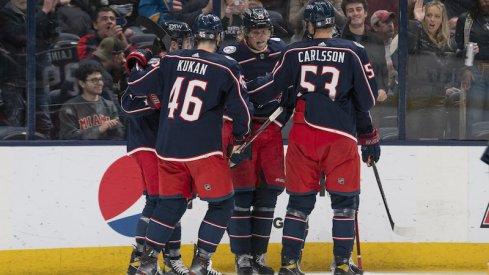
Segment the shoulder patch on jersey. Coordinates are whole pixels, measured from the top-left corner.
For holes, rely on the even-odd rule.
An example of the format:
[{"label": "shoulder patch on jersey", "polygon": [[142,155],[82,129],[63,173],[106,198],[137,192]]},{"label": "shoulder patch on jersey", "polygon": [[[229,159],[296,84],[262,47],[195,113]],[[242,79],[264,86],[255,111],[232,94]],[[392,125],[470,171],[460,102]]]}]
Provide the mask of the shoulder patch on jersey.
[{"label": "shoulder patch on jersey", "polygon": [[357,42],[353,41],[354,44],[361,48],[364,48],[364,46]]},{"label": "shoulder patch on jersey", "polygon": [[[154,58],[152,58],[148,61],[148,65],[150,65],[154,67],[158,66],[160,62],[160,58],[152,57]],[[138,64],[140,63],[135,63]]]},{"label": "shoulder patch on jersey", "polygon": [[270,40],[277,41],[277,42],[281,41],[281,39],[277,37],[274,37],[270,38]]},{"label": "shoulder patch on jersey", "polygon": [[223,48],[223,52],[227,54],[231,54],[235,52],[236,52],[236,47],[234,46],[225,46],[227,47]]}]

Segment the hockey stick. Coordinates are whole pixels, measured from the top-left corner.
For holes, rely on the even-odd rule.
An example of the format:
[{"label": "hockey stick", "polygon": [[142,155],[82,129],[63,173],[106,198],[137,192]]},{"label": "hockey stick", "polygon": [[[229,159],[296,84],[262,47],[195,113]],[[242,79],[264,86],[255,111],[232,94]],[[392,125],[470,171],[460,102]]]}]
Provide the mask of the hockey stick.
[{"label": "hockey stick", "polygon": [[[169,34],[161,27],[150,19],[146,17],[142,16],[138,16],[136,19],[136,23],[142,26],[157,36],[157,37],[165,47],[165,51],[169,51],[171,43],[171,38]],[[153,53],[156,54],[158,53]]]},{"label": "hockey stick", "polygon": [[[276,119],[283,111],[283,107],[279,106],[268,118],[252,135],[250,139],[246,141],[241,145],[233,152],[232,151],[231,155],[236,153],[237,154],[241,153],[249,146],[250,146],[253,141],[269,126],[272,122],[276,120]],[[230,157],[230,166],[231,168],[235,166],[236,166],[236,164],[232,162]]]},{"label": "hockey stick", "polygon": [[360,244],[359,230],[358,221],[358,209],[355,213],[355,235],[356,241],[357,259],[357,265],[358,269],[360,269],[362,275],[363,273],[363,267],[361,255]]},{"label": "hockey stick", "polygon": [[393,232],[401,236],[407,236],[405,237],[414,236],[416,233],[415,228],[411,227],[400,227],[395,224],[392,218],[386,199],[381,182],[378,171],[376,165],[374,161],[371,162],[371,163],[380,192],[382,197],[383,201],[388,217]]}]

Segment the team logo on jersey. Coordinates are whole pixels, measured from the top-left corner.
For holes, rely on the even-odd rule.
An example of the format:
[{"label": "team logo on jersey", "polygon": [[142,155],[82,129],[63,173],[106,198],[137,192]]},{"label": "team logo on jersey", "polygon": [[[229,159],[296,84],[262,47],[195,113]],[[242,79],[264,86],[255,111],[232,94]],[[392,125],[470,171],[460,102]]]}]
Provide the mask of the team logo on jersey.
[{"label": "team logo on jersey", "polygon": [[236,47],[234,46],[228,46],[224,48],[223,51],[224,52],[227,54],[231,54],[235,52],[236,52]]},{"label": "team logo on jersey", "polygon": [[144,198],[142,197],[143,187],[143,179],[141,175],[140,169],[136,161],[132,157],[124,156],[113,162],[105,172],[100,183],[98,196],[99,208],[104,219],[111,228],[118,233],[125,236],[131,237],[135,237],[135,230],[137,222],[141,215],[141,212],[144,206]]},{"label": "team logo on jersey", "polygon": [[489,228],[489,203],[486,209],[485,213],[483,217],[483,219],[480,227],[483,228]]}]

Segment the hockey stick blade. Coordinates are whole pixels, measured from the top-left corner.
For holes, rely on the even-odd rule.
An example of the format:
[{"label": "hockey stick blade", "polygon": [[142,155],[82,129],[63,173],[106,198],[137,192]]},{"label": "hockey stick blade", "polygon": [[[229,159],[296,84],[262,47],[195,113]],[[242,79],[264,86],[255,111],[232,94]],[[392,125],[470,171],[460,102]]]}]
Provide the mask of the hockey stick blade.
[{"label": "hockey stick blade", "polygon": [[388,217],[391,227],[391,228],[395,234],[406,237],[410,237],[415,236],[416,232],[415,228],[411,227],[403,227],[397,226],[394,222],[390,212],[384,192],[381,182],[380,178],[375,162],[372,161],[371,163],[379,189]]},{"label": "hockey stick blade", "polygon": [[146,17],[142,16],[138,16],[136,19],[136,23],[142,26],[152,33],[154,34],[158,37],[165,47],[165,52],[166,50],[167,52],[170,47],[171,43],[171,38],[169,34],[162,28],[157,24],[150,19]]}]

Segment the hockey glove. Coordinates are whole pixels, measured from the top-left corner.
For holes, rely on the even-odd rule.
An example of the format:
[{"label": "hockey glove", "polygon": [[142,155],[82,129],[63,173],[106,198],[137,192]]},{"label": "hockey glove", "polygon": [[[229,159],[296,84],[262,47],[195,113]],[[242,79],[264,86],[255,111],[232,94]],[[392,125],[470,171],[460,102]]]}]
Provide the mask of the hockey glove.
[{"label": "hockey glove", "polygon": [[127,56],[125,66],[126,66],[126,70],[130,73],[133,68],[138,64],[144,67],[146,66],[149,60],[153,57],[153,53],[148,49],[139,49],[132,52]]},{"label": "hockey glove", "polygon": [[488,146],[483,154],[481,158],[482,161],[489,165],[489,146]]},{"label": "hockey glove", "polygon": [[246,160],[251,160],[252,156],[252,144],[250,144],[240,153],[235,153],[234,151],[240,146],[238,145],[234,145],[233,148],[233,152],[232,154],[230,158],[230,167],[233,168],[243,161]]},{"label": "hockey glove", "polygon": [[159,99],[158,95],[154,94],[149,94],[147,97],[147,104],[150,108],[155,109],[160,109],[161,107],[161,103]]},{"label": "hockey glove", "polygon": [[363,162],[367,163],[368,166],[370,166],[372,161],[374,162],[378,162],[381,152],[380,145],[379,143],[380,139],[376,129],[374,129],[371,133],[358,135],[358,139],[361,145],[362,159]]}]

